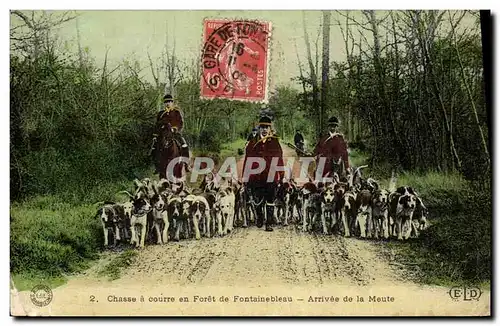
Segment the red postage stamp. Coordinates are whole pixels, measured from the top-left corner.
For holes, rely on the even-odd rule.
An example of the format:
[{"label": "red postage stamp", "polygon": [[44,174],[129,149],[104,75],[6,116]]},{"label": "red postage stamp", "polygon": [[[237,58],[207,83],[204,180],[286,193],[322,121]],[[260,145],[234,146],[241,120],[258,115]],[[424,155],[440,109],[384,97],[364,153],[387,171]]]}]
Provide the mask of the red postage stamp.
[{"label": "red postage stamp", "polygon": [[256,102],[266,101],[268,92],[268,70],[269,60],[268,56],[271,22],[244,20],[234,20],[206,19],[204,23],[202,58],[201,97],[207,99],[222,98]]}]

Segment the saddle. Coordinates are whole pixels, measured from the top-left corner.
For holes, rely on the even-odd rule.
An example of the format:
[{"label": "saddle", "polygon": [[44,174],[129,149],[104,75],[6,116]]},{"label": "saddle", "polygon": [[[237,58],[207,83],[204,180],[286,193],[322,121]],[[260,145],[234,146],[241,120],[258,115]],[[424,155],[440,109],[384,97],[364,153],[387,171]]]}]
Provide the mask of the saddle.
[{"label": "saddle", "polygon": [[[171,139],[168,139],[173,142],[177,145],[179,149],[181,148],[181,144],[179,140],[177,139],[175,135],[173,135]],[[162,141],[160,149],[162,149],[166,148],[167,140],[165,135],[163,135],[161,139],[162,139]]]}]

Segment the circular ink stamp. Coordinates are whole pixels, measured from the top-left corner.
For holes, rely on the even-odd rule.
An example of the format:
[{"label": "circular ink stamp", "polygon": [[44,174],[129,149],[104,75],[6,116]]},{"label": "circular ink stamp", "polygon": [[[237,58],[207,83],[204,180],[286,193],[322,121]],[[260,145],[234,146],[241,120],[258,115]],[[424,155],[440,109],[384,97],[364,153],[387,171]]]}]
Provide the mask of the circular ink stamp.
[{"label": "circular ink stamp", "polygon": [[48,286],[41,284],[40,285],[36,285],[31,291],[30,296],[30,298],[33,304],[39,307],[43,307],[49,305],[53,298],[53,294],[52,291]]},{"label": "circular ink stamp", "polygon": [[206,98],[223,98],[244,100],[256,102],[266,100],[267,94],[267,86],[269,42],[271,24],[267,22],[244,20],[204,20],[204,41],[202,55],[202,64],[201,97]]}]

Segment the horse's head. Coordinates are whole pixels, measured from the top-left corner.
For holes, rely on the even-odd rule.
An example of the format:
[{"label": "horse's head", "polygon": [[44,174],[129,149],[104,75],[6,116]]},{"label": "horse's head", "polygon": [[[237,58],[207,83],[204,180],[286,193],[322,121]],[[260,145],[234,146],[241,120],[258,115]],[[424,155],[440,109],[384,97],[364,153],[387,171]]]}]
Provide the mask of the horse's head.
[{"label": "horse's head", "polygon": [[331,175],[337,174],[341,179],[346,177],[347,175],[346,171],[345,164],[342,159],[342,158],[337,159],[339,160],[332,159],[332,171]]},{"label": "horse's head", "polygon": [[174,132],[172,127],[170,123],[169,123],[164,127],[163,131],[162,136],[163,134],[163,147],[166,148],[172,146],[174,139]]}]

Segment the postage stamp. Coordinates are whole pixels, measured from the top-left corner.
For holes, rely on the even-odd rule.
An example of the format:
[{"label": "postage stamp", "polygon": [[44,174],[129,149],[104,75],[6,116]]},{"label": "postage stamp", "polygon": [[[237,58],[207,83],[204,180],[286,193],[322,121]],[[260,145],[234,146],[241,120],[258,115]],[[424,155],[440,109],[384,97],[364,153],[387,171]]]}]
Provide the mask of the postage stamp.
[{"label": "postage stamp", "polygon": [[202,56],[201,97],[209,99],[216,98],[243,100],[258,102],[266,101],[268,93],[268,69],[269,43],[271,35],[271,22],[246,20],[206,19],[203,24],[204,31]]},{"label": "postage stamp", "polygon": [[10,127],[1,128],[10,132],[10,235],[10,306],[11,316],[288,316],[375,316],[379,317],[422,316],[491,316],[492,232],[491,95],[491,36],[488,32],[489,12],[476,10],[234,11],[48,11],[10,10]]}]

